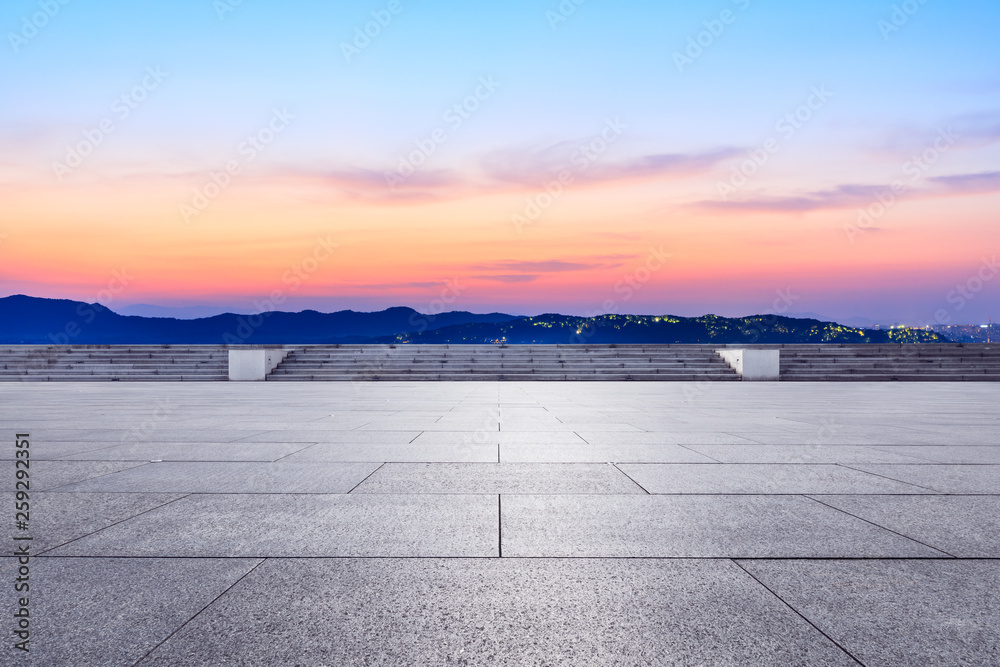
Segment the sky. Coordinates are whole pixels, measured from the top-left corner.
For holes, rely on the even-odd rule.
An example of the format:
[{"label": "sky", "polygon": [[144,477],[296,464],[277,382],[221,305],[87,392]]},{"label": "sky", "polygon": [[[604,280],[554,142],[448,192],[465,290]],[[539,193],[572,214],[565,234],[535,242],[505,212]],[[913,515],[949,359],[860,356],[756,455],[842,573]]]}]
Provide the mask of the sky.
[{"label": "sky", "polygon": [[77,299],[124,311],[137,304],[216,311],[380,309],[400,305],[431,313],[449,310],[514,313],[727,315],[816,313],[829,318],[915,324],[980,323],[1000,314],[1000,7],[994,0],[846,0],[835,3],[764,1],[513,0],[503,3],[390,0],[332,3],[315,0],[178,0],[142,3],[120,0],[5,0],[0,12],[0,293]]}]

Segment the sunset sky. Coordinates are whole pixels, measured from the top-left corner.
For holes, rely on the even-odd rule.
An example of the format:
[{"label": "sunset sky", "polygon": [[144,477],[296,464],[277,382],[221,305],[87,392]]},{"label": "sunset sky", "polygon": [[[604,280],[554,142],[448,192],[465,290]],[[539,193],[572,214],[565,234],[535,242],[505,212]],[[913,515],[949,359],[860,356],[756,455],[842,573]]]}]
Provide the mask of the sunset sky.
[{"label": "sunset sky", "polygon": [[116,310],[136,303],[250,312],[271,304],[282,310],[377,310],[388,306],[512,313],[733,315],[812,312],[833,318],[867,317],[879,322],[978,323],[1000,312],[1000,4],[993,0],[846,0],[841,2],[525,0],[503,2],[256,0],[123,1],[8,0],[0,6],[0,194],[0,293],[99,301]]}]

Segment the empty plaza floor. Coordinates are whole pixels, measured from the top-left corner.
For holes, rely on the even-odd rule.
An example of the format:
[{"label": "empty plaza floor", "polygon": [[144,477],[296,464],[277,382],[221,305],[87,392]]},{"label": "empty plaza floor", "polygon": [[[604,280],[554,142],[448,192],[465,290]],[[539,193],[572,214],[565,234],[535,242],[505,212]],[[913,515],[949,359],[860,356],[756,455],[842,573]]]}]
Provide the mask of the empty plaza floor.
[{"label": "empty plaza floor", "polygon": [[[0,484],[9,530],[0,576],[0,665],[997,665],[1000,657],[1000,386],[987,383],[409,383],[38,383],[0,387],[0,423],[4,432]],[[30,450],[30,520],[16,524],[18,451]],[[14,648],[21,598],[29,610],[30,654]],[[30,579],[30,594],[14,591],[21,576]]]}]

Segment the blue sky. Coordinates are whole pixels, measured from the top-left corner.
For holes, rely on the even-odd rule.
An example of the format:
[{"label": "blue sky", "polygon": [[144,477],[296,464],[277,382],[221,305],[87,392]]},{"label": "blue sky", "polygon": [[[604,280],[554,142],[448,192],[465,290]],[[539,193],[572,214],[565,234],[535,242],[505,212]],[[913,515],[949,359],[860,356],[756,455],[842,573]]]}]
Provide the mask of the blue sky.
[{"label": "blue sky", "polygon": [[[381,294],[361,290],[334,268],[299,298],[373,307],[398,303],[419,306],[434,294],[392,290],[397,282],[437,284],[487,262],[558,261],[587,264],[603,250],[634,259],[573,281],[541,285],[547,276],[473,289],[467,308],[584,311],[591,305],[572,292],[574,284],[613,285],[615,271],[630,269],[651,243],[671,243],[684,261],[629,308],[658,311],[760,310],[789,281],[799,284],[808,310],[926,321],[956,279],[976,272],[982,252],[995,252],[999,236],[987,221],[996,201],[993,183],[1000,155],[1000,3],[967,1],[798,3],[719,0],[708,2],[483,2],[371,1],[351,3],[184,0],[154,3],[8,0],[0,10],[5,47],[0,50],[0,186],[34,197],[17,201],[0,231],[10,238],[0,252],[21,252],[0,277],[3,289],[83,297],[99,288],[111,258],[81,263],[59,278],[50,264],[83,244],[119,248],[120,261],[158,260],[145,288],[122,298],[131,302],[242,303],[267,289],[249,278],[268,266],[260,244],[302,247],[322,227],[356,241],[353,259],[367,258],[368,273],[396,275]],[[592,139],[611,118],[628,127],[573,198],[552,209],[551,222],[514,237],[499,227],[579,145]],[[248,192],[229,193],[202,218],[212,223],[195,236],[175,228],[177,202],[232,156],[240,142],[266,124],[276,108],[296,119],[243,178]],[[886,186],[946,126],[961,136],[945,157],[923,173],[918,192],[866,236],[869,250],[831,240],[865,202],[844,194]],[[808,101],[816,89],[831,94],[739,194],[740,214],[706,206],[746,154],[778,136],[777,123]],[[52,165],[146,75],[153,67],[166,77],[67,182],[52,179]],[[381,177],[444,122],[444,113],[474,93],[484,78],[498,85],[428,158],[401,198],[385,196]],[[242,227],[249,239],[211,257],[247,278],[197,292],[176,280],[184,247],[220,245],[248,210],[262,214]],[[742,262],[738,245],[788,248],[786,258]],[[345,58],[344,48],[378,16],[392,18],[364,47]],[[1000,302],[992,284],[963,315],[982,319]],[[427,242],[450,250],[425,262],[406,263],[407,247],[434,256]],[[789,213],[788,199],[821,198],[824,207]],[[946,220],[915,200],[948,197]],[[45,256],[41,236],[67,237],[67,246]],[[720,238],[732,243],[714,261],[705,250]],[[734,261],[748,287],[732,295]],[[609,229],[633,239],[606,249]],[[113,201],[79,189],[101,183]],[[682,288],[698,296],[683,302],[666,298]],[[44,6],[52,13],[34,33],[24,22],[38,22]],[[945,183],[981,184],[974,194]],[[69,214],[52,201],[74,201]],[[147,195],[150,211],[132,210]]]}]

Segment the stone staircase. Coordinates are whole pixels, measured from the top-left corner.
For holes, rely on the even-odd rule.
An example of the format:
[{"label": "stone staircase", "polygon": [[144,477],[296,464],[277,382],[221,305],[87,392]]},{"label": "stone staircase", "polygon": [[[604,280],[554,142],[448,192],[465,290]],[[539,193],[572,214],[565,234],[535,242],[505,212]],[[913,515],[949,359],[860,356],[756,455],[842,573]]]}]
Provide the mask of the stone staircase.
[{"label": "stone staircase", "polygon": [[[670,381],[737,380],[741,379],[714,351],[726,346],[696,345],[340,345],[295,346],[268,377],[267,381],[432,380]],[[1000,381],[1000,344],[923,344],[919,345],[757,345],[752,348],[780,350],[780,381]],[[73,346],[0,346],[0,381],[228,381],[228,350],[227,346],[198,345]]]},{"label": "stone staircase", "polygon": [[780,381],[1000,381],[1000,344],[892,344],[888,345],[802,345],[758,346],[773,349],[780,349]]},{"label": "stone staircase", "polygon": [[539,381],[648,381],[739,380],[739,376],[715,353],[716,346],[682,345],[404,345],[344,345],[340,346],[313,346],[294,349],[268,377],[268,381],[326,380],[331,381],[358,380],[402,381],[478,380]]},{"label": "stone staircase", "polygon": [[202,346],[41,346],[0,346],[0,382],[9,381],[223,381],[228,379],[228,353],[225,347],[208,345]]}]

